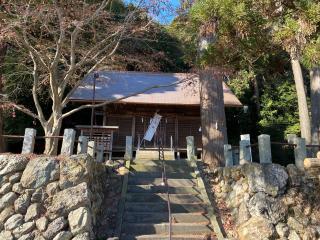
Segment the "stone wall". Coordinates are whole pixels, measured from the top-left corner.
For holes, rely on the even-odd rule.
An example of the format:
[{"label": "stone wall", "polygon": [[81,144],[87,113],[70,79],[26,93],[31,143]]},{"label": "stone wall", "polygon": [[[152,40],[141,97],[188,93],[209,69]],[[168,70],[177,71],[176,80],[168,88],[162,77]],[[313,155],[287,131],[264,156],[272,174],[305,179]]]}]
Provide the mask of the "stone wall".
[{"label": "stone wall", "polygon": [[99,212],[103,197],[102,192],[105,179],[105,168],[103,164],[96,163],[89,155],[85,154],[68,157],[51,157],[45,156],[33,157],[30,155],[11,155],[0,155],[0,240],[9,240],[13,239],[26,240],[30,239],[45,240],[53,239],[56,240],[80,240],[95,239],[93,229],[96,224],[96,218]]},{"label": "stone wall", "polygon": [[207,180],[210,181],[218,205],[224,205],[223,211],[227,210],[229,216],[229,220],[225,216],[224,221],[231,221],[233,226],[232,231],[233,238],[243,240],[275,239],[304,240],[311,240],[320,239],[320,189],[319,178],[320,170],[316,173],[313,171],[312,175],[306,172],[300,171],[293,165],[288,165],[286,168],[276,164],[261,164],[252,163],[231,167],[220,168],[213,172],[207,173]]}]

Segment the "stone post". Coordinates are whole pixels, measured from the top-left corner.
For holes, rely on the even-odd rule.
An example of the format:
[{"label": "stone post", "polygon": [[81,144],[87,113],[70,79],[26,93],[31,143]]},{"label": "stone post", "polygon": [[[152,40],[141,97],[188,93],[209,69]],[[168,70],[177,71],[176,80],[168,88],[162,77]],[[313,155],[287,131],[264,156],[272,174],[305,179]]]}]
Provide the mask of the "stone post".
[{"label": "stone post", "polygon": [[84,136],[79,136],[78,140],[77,153],[78,154],[87,153],[88,147],[88,137]]},{"label": "stone post", "polygon": [[89,141],[88,143],[88,147],[87,152],[92,158],[96,158],[95,157],[96,146],[95,141]]},{"label": "stone post", "polygon": [[250,145],[250,141],[248,140],[240,140],[239,145],[239,161],[241,165],[245,163],[251,162],[252,160]]},{"label": "stone post", "polygon": [[245,140],[249,141],[249,146],[247,147],[250,158],[250,162],[252,162],[252,152],[250,144],[251,142],[250,138],[250,134],[242,134],[244,135],[240,135],[240,140]]},{"label": "stone post", "polygon": [[97,144],[96,151],[96,161],[100,163],[103,162],[104,156],[104,148],[103,144]]},{"label": "stone post", "polygon": [[133,157],[133,141],[132,136],[126,136],[126,143],[125,154],[124,156],[125,160],[131,160]]},{"label": "stone post", "polygon": [[193,160],[195,157],[194,139],[194,136],[188,136],[186,137],[187,147],[187,159],[189,160]]},{"label": "stone post", "polygon": [[271,146],[270,135],[263,134],[258,136],[258,140],[259,152],[260,163],[264,164],[267,163],[272,163]]},{"label": "stone post", "polygon": [[239,149],[237,148],[232,151],[233,160],[233,164],[235,165],[239,165],[239,161],[240,163],[239,158]]},{"label": "stone post", "polygon": [[224,147],[224,154],[226,166],[227,167],[233,166],[233,161],[232,150],[232,146],[228,144],[225,144]]},{"label": "stone post", "polygon": [[36,130],[31,128],[26,128],[25,131],[24,137],[22,150],[22,154],[28,154],[33,153],[34,149],[35,142]]},{"label": "stone post", "polygon": [[295,144],[295,140],[297,137],[297,135],[295,134],[287,134],[287,140],[289,144]]},{"label": "stone post", "polygon": [[75,139],[76,131],[72,129],[65,129],[64,132],[62,144],[61,150],[61,154],[69,156],[73,154],[74,145]]},{"label": "stone post", "polygon": [[294,142],[296,145],[294,149],[295,160],[295,164],[297,168],[303,171],[304,169],[304,160],[307,156],[306,141],[304,138],[301,138],[297,137],[296,139],[295,137],[295,142]]}]

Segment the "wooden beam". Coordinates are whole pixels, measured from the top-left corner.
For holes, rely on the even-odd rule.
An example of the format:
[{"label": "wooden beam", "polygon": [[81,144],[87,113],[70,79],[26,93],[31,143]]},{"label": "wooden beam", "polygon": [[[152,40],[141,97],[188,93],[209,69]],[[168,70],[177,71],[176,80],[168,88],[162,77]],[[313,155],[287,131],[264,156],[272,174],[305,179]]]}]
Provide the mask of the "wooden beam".
[{"label": "wooden beam", "polygon": [[136,116],[133,116],[132,119],[132,131],[131,132],[133,145],[134,147],[135,138],[135,134],[136,120]]},{"label": "wooden beam", "polygon": [[178,142],[179,137],[178,132],[178,118],[179,117],[175,116],[175,149],[177,149],[179,147]]}]

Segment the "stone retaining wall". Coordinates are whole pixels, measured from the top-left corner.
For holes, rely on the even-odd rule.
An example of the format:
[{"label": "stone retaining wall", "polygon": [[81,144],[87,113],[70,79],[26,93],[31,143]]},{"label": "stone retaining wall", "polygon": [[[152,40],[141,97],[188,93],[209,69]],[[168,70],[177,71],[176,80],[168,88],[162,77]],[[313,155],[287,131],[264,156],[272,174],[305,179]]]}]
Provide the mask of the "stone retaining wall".
[{"label": "stone retaining wall", "polygon": [[307,172],[301,171],[294,165],[288,165],[286,168],[276,164],[261,164],[251,163],[232,167],[220,168],[213,172],[207,173],[207,180],[210,181],[216,199],[219,204],[223,205],[233,223],[233,238],[243,240],[251,240],[268,239],[311,240],[320,239],[320,188],[319,179],[320,169],[311,174]]},{"label": "stone retaining wall", "polygon": [[0,240],[9,240],[13,239],[26,240],[32,239],[43,240],[47,240],[51,239],[58,240],[80,240],[94,239],[93,227],[96,225],[96,217],[99,212],[103,197],[102,194],[102,188],[106,179],[104,165],[97,163],[87,154],[75,155],[68,157],[50,157],[46,156],[32,157],[29,155],[11,155],[0,155]]}]

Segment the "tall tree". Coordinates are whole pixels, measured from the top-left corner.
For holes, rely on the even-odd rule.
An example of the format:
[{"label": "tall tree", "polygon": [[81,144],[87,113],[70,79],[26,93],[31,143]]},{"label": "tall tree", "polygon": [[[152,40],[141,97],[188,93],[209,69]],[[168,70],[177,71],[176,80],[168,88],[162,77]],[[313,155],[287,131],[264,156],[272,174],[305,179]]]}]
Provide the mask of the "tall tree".
[{"label": "tall tree", "polygon": [[303,62],[306,67],[310,70],[310,89],[311,111],[311,124],[312,144],[320,144],[320,110],[319,106],[320,102],[320,37],[318,37],[320,28],[315,35],[315,39],[309,43],[306,47],[304,51],[303,58]]},{"label": "tall tree", "polygon": [[[4,66],[3,65],[7,50],[7,43],[3,42],[2,43],[0,38],[0,98],[4,97],[3,96],[3,82],[2,75],[1,66]],[[3,110],[1,104],[0,106],[0,152],[3,152],[5,147],[4,144],[4,140],[2,134],[3,136]]]},{"label": "tall tree", "polygon": [[[84,76],[95,71],[98,66],[106,62],[111,61],[119,46],[129,39],[148,29],[153,21],[147,17],[147,9],[156,13],[163,1],[158,2],[140,1],[140,5],[119,8],[115,12],[111,0],[93,1],[40,1],[35,0],[29,1],[3,1],[0,10],[0,24],[6,32],[14,32],[10,39],[21,51],[22,55],[25,51],[29,60],[24,63],[33,69],[32,74],[33,78],[32,93],[36,113],[22,105],[7,101],[7,104],[27,114],[40,122],[46,136],[58,136],[60,132],[63,119],[82,109],[93,107],[89,104],[81,106],[66,112],[64,110],[69,101],[70,96],[79,85]],[[43,86],[47,87],[51,103],[51,110],[47,116],[39,100],[38,92]],[[54,138],[46,138],[45,154],[55,154],[57,150],[58,140]]]},{"label": "tall tree", "polygon": [[271,23],[271,26],[273,38],[277,44],[281,45],[287,52],[290,57],[291,64],[294,77],[298,101],[299,116],[300,124],[301,136],[305,138],[307,143],[311,143],[311,126],[304,81],[301,65],[302,55],[305,48],[310,41],[314,33],[317,32],[317,28],[320,22],[320,16],[319,12],[320,8],[320,3],[315,0],[310,0],[306,1],[293,1],[278,3],[274,3],[268,6],[269,11],[265,15]]}]

